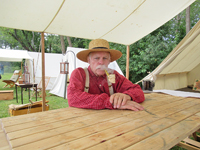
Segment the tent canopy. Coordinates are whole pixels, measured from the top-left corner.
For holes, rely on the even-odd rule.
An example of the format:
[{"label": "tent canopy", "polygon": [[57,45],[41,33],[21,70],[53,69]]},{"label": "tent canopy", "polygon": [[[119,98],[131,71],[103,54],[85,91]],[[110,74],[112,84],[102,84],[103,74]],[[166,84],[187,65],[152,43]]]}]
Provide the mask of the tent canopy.
[{"label": "tent canopy", "polygon": [[0,49],[0,61],[4,61],[17,62],[21,62],[23,58],[24,59],[28,59],[32,60],[32,56],[31,58],[26,50],[12,50],[4,49]]},{"label": "tent canopy", "polygon": [[122,0],[58,0],[18,0],[16,1],[1,1],[0,10],[0,26],[38,32],[43,32],[87,39],[91,39],[102,38],[112,42],[126,45],[130,45],[148,34],[162,25],[182,11],[196,0]]},{"label": "tent canopy", "polygon": [[167,89],[171,90],[183,88],[193,84],[196,79],[200,79],[200,27],[200,21],[197,22],[197,23],[184,38],[174,49],[163,61],[154,71],[143,79],[144,80],[148,79],[152,80],[155,75],[157,78],[155,84],[155,89]]}]

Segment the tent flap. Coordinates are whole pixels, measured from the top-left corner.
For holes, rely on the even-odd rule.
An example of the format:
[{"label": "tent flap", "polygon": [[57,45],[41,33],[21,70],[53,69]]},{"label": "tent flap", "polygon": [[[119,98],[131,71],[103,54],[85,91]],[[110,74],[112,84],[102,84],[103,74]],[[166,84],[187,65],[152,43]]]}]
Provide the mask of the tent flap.
[{"label": "tent flap", "polygon": [[0,10],[0,26],[4,27],[20,29],[38,32],[43,32],[87,39],[93,39],[102,38],[112,42],[127,45],[132,44],[153,31],[162,25],[182,11],[194,2],[196,0],[125,0],[121,1],[111,0],[66,0],[21,0],[15,1],[1,1]]},{"label": "tent flap", "polygon": [[200,79],[200,27],[200,22],[199,20],[196,24],[184,38],[174,49],[163,61],[154,71],[143,79],[143,80],[148,79],[152,80],[152,74],[157,77],[156,81],[155,82],[155,88],[153,89],[167,89],[171,90],[183,88],[193,84],[196,79]]},{"label": "tent flap", "polygon": [[0,49],[0,61],[4,61],[17,62],[21,62],[23,58],[24,59],[28,59],[32,60],[32,56],[31,58],[26,50],[12,50],[4,49]]}]

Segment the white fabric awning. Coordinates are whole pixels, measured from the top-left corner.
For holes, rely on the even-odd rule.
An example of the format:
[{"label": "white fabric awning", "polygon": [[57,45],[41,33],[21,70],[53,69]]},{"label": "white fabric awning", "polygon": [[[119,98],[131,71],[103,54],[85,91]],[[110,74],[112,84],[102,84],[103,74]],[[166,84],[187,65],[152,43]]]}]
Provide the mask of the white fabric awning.
[{"label": "white fabric awning", "polygon": [[0,26],[4,27],[20,29],[39,32],[43,32],[87,39],[91,39],[102,38],[112,42],[126,45],[130,45],[145,36],[159,27],[182,11],[196,0],[16,0],[18,1],[1,0],[0,5]]},{"label": "white fabric awning", "polygon": [[21,62],[23,58],[24,59],[32,59],[29,55],[27,51],[25,50],[12,50],[4,49],[0,49],[0,61],[4,61],[17,62]]}]

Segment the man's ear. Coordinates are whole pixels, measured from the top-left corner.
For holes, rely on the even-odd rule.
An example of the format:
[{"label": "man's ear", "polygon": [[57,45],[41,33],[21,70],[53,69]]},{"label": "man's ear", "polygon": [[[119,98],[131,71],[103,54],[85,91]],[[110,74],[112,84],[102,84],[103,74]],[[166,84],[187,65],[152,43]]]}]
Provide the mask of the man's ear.
[{"label": "man's ear", "polygon": [[87,58],[87,62],[90,63],[90,59],[88,55]]}]

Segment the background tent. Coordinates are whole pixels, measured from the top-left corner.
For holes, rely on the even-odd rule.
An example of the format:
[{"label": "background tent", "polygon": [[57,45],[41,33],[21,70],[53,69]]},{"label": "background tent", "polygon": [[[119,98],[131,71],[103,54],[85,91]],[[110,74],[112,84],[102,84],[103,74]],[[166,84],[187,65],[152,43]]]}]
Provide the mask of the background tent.
[{"label": "background tent", "polygon": [[[49,90],[51,89],[54,83],[60,72],[60,62],[62,62],[62,54],[49,53],[45,53],[45,76],[49,76],[50,78],[50,80],[46,89]],[[33,59],[33,61],[27,60],[25,62],[29,69],[30,74],[31,82],[38,83],[41,81],[42,75],[42,64],[41,53],[37,52],[28,52],[28,53]]]},{"label": "background tent", "polygon": [[[69,63],[69,78],[70,78],[72,71],[76,68],[81,67],[83,68],[88,67],[89,64],[82,61],[77,58],[74,57],[78,52],[83,50],[85,49],[79,48],[68,47],[67,50],[67,54],[64,56],[63,61],[67,60]],[[61,97],[64,97],[64,93],[66,80],[65,78],[67,77],[63,74],[59,74],[50,92],[51,93],[57,95]],[[123,73],[119,67],[116,61],[115,61],[111,63],[110,63],[108,67],[117,71],[121,74],[123,75]]]},{"label": "background tent", "polygon": [[32,59],[31,55],[30,57],[27,51],[25,50],[12,50],[4,49],[0,49],[0,61],[20,62],[24,59],[28,59],[32,60]]},{"label": "background tent", "polygon": [[157,78],[155,82],[155,90],[161,89],[165,89],[172,90],[183,88],[188,86],[194,84],[194,83],[196,79],[200,79],[200,21],[197,22],[197,23],[184,38],[174,49],[163,61],[154,71],[143,79],[144,80],[148,79],[153,80],[153,75]]}]

